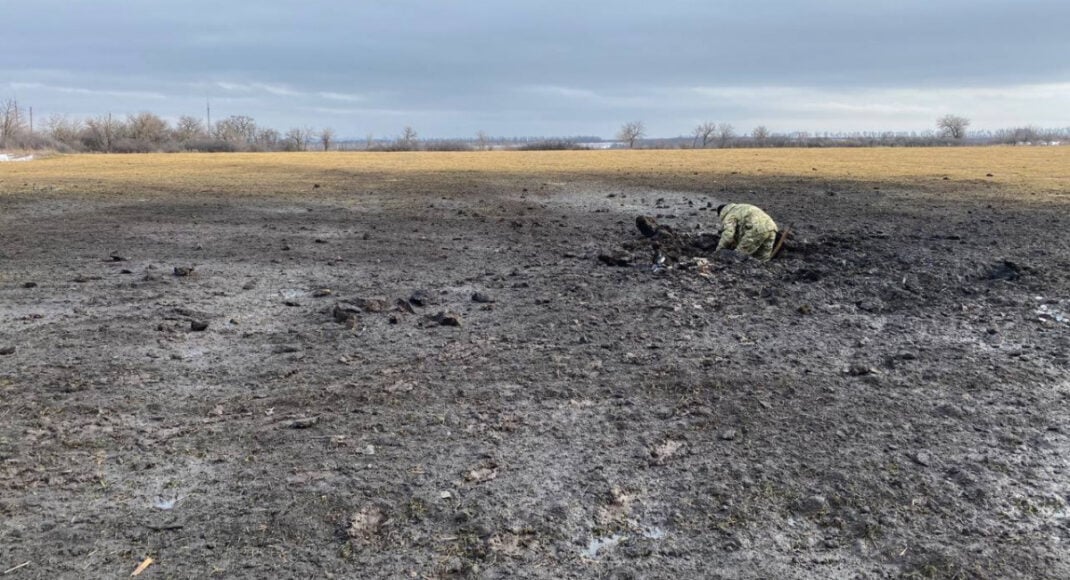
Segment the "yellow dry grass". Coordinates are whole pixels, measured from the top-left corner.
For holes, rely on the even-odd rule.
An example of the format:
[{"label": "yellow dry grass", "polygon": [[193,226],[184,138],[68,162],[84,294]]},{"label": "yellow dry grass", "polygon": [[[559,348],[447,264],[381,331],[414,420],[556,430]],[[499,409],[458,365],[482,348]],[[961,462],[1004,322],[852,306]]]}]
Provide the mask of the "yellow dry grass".
[{"label": "yellow dry grass", "polygon": [[765,186],[843,186],[850,183],[960,193],[974,191],[1000,195],[1051,194],[1063,200],[1070,191],[1070,147],[961,147],[953,148],[771,149],[426,153],[319,153],[95,155],[58,155],[29,162],[0,164],[0,194],[41,190],[81,194],[144,195],[173,193],[246,195],[309,194],[318,183],[324,192],[400,191],[432,191],[437,187],[460,187],[502,179],[510,181],[606,181],[677,189],[754,188]]}]

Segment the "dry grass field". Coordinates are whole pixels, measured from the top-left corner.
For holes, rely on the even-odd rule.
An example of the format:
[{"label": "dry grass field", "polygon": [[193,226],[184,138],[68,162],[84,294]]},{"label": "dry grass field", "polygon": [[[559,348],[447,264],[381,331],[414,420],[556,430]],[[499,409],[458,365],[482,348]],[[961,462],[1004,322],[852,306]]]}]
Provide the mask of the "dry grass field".
[{"label": "dry grass field", "polygon": [[[0,571],[5,579],[127,577],[148,557],[154,561],[138,578],[803,578],[1069,578],[1070,550],[1070,148],[993,148],[539,152],[76,155],[0,164]],[[717,231],[712,208],[722,201],[755,202],[795,232],[784,253],[767,264],[693,245],[682,255],[636,232],[635,216],[648,213],[683,235]]]},{"label": "dry grass field", "polygon": [[[955,148],[759,149],[698,150],[424,153],[333,153],[90,155],[61,155],[26,163],[0,165],[0,194],[44,189],[96,194],[204,193],[238,195],[303,194],[342,192],[426,190],[442,184],[462,184],[496,178],[514,180],[518,178],[613,181],[661,187],[733,188],[793,184],[803,187],[838,186],[845,183],[884,184],[936,192],[1009,192],[1013,194],[1066,194],[1066,184],[1070,179],[1070,147],[1001,147]],[[312,184],[319,184],[325,191],[312,192]]]}]

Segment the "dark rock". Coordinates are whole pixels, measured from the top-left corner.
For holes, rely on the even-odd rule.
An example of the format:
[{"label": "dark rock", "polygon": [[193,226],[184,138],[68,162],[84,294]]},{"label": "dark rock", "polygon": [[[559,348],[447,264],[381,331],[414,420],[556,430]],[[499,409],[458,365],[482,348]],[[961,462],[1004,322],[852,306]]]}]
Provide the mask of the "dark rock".
[{"label": "dark rock", "polygon": [[0,348],[0,355],[9,355],[13,354],[17,351],[17,347],[13,345]]},{"label": "dark rock", "polygon": [[493,303],[497,301],[490,295],[486,293],[477,291],[471,297],[474,302],[481,303]]},{"label": "dark rock", "polygon": [[430,317],[431,321],[441,326],[445,326],[460,327],[462,324],[462,320],[459,314],[447,311],[441,311]]},{"label": "dark rock", "polygon": [[411,295],[408,300],[411,305],[418,307],[423,307],[437,303],[436,299],[428,292],[424,290],[416,290]]},{"label": "dark rock", "polygon": [[28,289],[35,288],[39,285],[35,282],[27,282],[22,285],[22,287]]},{"label": "dark rock", "polygon": [[636,219],[636,225],[640,232],[645,237],[653,237],[657,235],[659,230],[659,227],[655,219],[648,216],[639,215]]},{"label": "dark rock", "polygon": [[861,364],[853,364],[847,369],[846,373],[851,376],[864,376],[878,374],[876,370],[869,366]]},{"label": "dark rock", "polygon": [[798,512],[808,515],[818,515],[829,510],[829,506],[828,500],[823,496],[819,495],[812,495],[799,501],[796,508]]},{"label": "dark rock", "polygon": [[985,275],[985,279],[992,280],[1016,281],[1020,278],[1025,268],[1009,260],[1004,260],[990,268]]},{"label": "dark rock", "polygon": [[319,417],[310,417],[306,418],[300,418],[285,422],[283,425],[287,428],[296,429],[306,429],[315,426],[319,421]]},{"label": "dark rock", "polygon": [[191,331],[197,332],[201,332],[207,330],[209,326],[209,323],[205,321],[195,320],[190,320],[190,327]]},{"label": "dark rock", "polygon": [[173,269],[174,276],[181,277],[187,277],[192,275],[195,268],[192,266],[187,267],[185,266],[175,266]]},{"label": "dark rock", "polygon": [[[395,308],[396,310],[410,314],[415,314],[415,311],[412,305],[409,301],[398,298],[395,303]],[[392,316],[391,319],[396,319],[396,316]]]},{"label": "dark rock", "polygon": [[788,275],[788,280],[795,282],[813,283],[818,281],[825,275],[821,271],[809,268],[801,268]]},{"label": "dark rock", "polygon": [[352,301],[355,305],[363,311],[371,313],[383,312],[389,309],[389,302],[384,298],[375,297],[371,298],[357,298]]},{"label": "dark rock", "polygon": [[607,265],[617,267],[626,267],[630,266],[630,258],[624,256],[616,255],[601,254],[597,257],[599,261]]},{"label": "dark rock", "polygon": [[313,291],[312,296],[317,298],[321,297],[325,297],[333,295],[333,290],[326,288],[321,288]]},{"label": "dark rock", "polygon": [[361,313],[361,309],[355,305],[343,302],[336,303],[332,311],[332,316],[337,322],[344,323],[356,318],[359,313]]}]

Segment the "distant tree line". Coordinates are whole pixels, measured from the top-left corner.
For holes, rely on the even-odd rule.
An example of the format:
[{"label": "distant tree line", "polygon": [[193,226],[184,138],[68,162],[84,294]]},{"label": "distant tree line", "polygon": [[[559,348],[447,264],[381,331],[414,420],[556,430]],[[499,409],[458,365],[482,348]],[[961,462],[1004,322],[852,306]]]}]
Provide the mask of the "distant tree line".
[{"label": "distant tree line", "polygon": [[332,129],[291,128],[283,134],[272,128],[259,126],[252,117],[241,115],[230,116],[209,125],[202,119],[191,116],[182,116],[173,124],[152,113],[146,112],[120,117],[109,115],[80,119],[72,119],[62,115],[52,115],[35,126],[30,125],[29,115],[13,100],[0,101],[0,148],[29,149],[52,149],[63,152],[139,153],[192,151],[215,152],[259,151],[305,151],[313,149],[329,150],[334,144],[335,134]]},{"label": "distant tree line", "polygon": [[56,115],[34,122],[32,110],[26,110],[13,99],[0,100],[0,149],[48,149],[64,152],[136,153],[193,151],[204,152],[346,150],[385,151],[480,151],[495,149],[536,150],[569,150],[593,148],[693,148],[922,146],[1008,144],[1070,144],[1070,128],[1046,129],[1030,126],[988,131],[967,131],[971,120],[957,115],[945,115],[937,119],[934,130],[917,132],[812,133],[806,132],[774,133],[763,125],[741,134],[729,122],[700,122],[688,135],[672,138],[648,138],[643,121],[632,121],[622,125],[613,143],[594,136],[540,138],[492,137],[480,130],[473,139],[421,139],[413,127],[405,126],[397,137],[379,139],[370,134],[363,140],[339,140],[333,129],[291,128],[284,133],[258,125],[252,117],[241,115],[230,116],[212,123],[193,116],[182,116],[172,123],[148,111],[123,117],[108,115],[79,119]]},{"label": "distant tree line", "polygon": [[1059,129],[1047,129],[1031,126],[997,130],[967,132],[971,120],[957,115],[945,115],[936,120],[936,130],[903,132],[890,131],[876,132],[832,132],[814,133],[801,131],[786,133],[774,133],[764,126],[755,127],[750,133],[738,134],[730,123],[703,122],[696,126],[688,137],[644,139],[642,122],[633,122],[623,124],[617,135],[618,147],[669,148],[723,148],[798,147],[809,148],[832,147],[910,147],[960,145],[1053,145],[1070,144],[1070,127]]}]

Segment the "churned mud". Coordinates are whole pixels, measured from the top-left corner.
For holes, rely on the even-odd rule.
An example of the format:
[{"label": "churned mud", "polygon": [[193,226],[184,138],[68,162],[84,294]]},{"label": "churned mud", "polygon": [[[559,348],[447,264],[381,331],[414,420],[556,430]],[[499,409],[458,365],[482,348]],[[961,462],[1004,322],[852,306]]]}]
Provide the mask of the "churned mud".
[{"label": "churned mud", "polygon": [[[830,190],[665,188],[583,181],[539,183],[516,177],[473,188],[449,185],[419,191],[260,197],[16,194],[0,197],[0,565],[13,578],[127,577],[147,556],[154,559],[141,578],[271,577],[692,578],[1070,577],[1070,246],[1067,198],[927,194],[891,185]],[[784,253],[770,264],[709,255],[701,268],[675,258],[656,268],[657,252],[634,226],[637,214],[648,214],[679,232],[715,233],[718,201],[755,202],[795,232]]]}]

